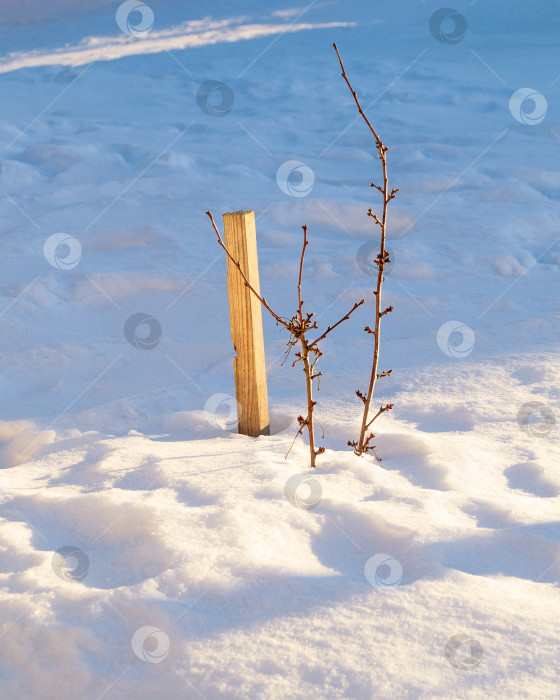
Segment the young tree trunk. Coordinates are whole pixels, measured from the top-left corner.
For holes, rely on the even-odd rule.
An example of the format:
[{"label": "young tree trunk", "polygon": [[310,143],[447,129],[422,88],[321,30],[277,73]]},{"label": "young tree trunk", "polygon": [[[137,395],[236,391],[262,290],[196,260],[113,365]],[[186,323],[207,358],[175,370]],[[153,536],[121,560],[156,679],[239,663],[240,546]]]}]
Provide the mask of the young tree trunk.
[{"label": "young tree trunk", "polygon": [[380,345],[380,321],[383,316],[393,311],[392,305],[381,311],[381,291],[384,278],[384,264],[391,261],[385,247],[388,203],[393,199],[399,190],[395,189],[389,190],[387,170],[387,155],[388,147],[384,146],[383,142],[363,111],[356,92],[352,87],[346,74],[341,56],[335,43],[333,45],[339,61],[343,77],[353,97],[359,112],[375,139],[375,145],[378,152],[378,157],[382,164],[383,180],[383,186],[378,185],[373,181],[370,185],[383,195],[383,211],[381,219],[370,209],[367,213],[381,229],[381,236],[379,252],[375,262],[378,266],[376,290],[373,292],[376,298],[374,331],[368,325],[364,330],[374,336],[374,348],[372,368],[367,394],[363,394],[359,389],[356,393],[364,405],[364,409],[359,440],[348,442],[349,446],[354,447],[355,454],[360,455],[372,451],[376,456],[380,464],[382,463],[370,441],[374,438],[373,432],[368,435],[369,428],[380,414],[393,408],[393,403],[381,407],[373,418],[368,418],[377,378],[391,375],[391,369],[378,374],[378,369]]},{"label": "young tree trunk", "polygon": [[374,337],[374,350],[371,374],[364,409],[359,441],[356,453],[361,456],[367,444],[367,431],[371,423],[368,420],[378,372],[380,345],[380,336],[382,312],[381,307],[381,298],[382,284],[384,280],[384,268],[386,253],[385,246],[386,236],[387,210],[389,197],[386,156],[384,151],[381,158],[383,169],[383,212],[380,224],[381,236],[378,260],[378,271],[375,295],[375,325],[373,333]]},{"label": "young tree trunk", "polygon": [[306,380],[308,410],[307,419],[306,419],[309,437],[310,459],[310,466],[315,469],[316,454],[315,443],[313,410],[314,404],[312,394],[313,369],[309,357],[309,350],[308,345],[305,339],[301,337],[302,358]]}]

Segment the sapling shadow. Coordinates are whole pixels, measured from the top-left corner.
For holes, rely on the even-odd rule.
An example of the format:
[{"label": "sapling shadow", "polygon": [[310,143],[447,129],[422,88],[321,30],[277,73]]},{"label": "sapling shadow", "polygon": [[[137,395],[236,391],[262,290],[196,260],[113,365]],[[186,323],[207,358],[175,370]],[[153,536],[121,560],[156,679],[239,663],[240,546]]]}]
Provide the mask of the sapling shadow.
[{"label": "sapling shadow", "polygon": [[298,296],[298,304],[297,311],[291,319],[287,320],[275,312],[268,304],[265,298],[260,295],[250,283],[241,267],[240,262],[234,258],[224,242],[217,227],[211,212],[207,211],[220,245],[239,272],[248,288],[273,317],[277,323],[285,328],[291,334],[287,343],[286,360],[292,349],[299,345],[300,350],[295,353],[295,359],[292,366],[302,362],[306,382],[307,400],[307,413],[306,417],[299,415],[297,419],[299,427],[293,442],[307,428],[309,438],[310,464],[311,468],[316,468],[316,458],[325,451],[325,447],[316,447],[315,432],[315,425],[314,408],[317,402],[313,398],[313,381],[318,380],[322,373],[316,371],[317,363],[322,354],[318,344],[338,326],[350,317],[353,312],[366,301],[362,300],[355,303],[351,310],[332,326],[328,326],[326,330],[313,341],[309,341],[307,335],[311,331],[318,328],[317,323],[313,318],[314,313],[304,313],[303,308],[304,303],[301,292],[304,257],[309,242],[307,236],[307,226],[302,226],[304,238],[300,260],[297,290]]},{"label": "sapling shadow", "polygon": [[381,296],[385,265],[390,262],[390,257],[385,245],[386,240],[388,205],[391,200],[395,198],[398,189],[389,189],[387,166],[387,155],[388,147],[384,145],[378,134],[364,113],[356,93],[349,81],[336,43],[333,44],[339,61],[343,77],[353,97],[359,112],[374,137],[379,159],[382,165],[383,186],[372,182],[371,186],[380,192],[383,198],[383,211],[380,219],[370,208],[367,213],[380,228],[380,243],[379,252],[374,262],[378,267],[376,288],[373,292],[375,299],[375,322],[373,331],[368,324],[364,330],[374,337],[372,368],[367,392],[365,394],[357,389],[356,394],[364,405],[360,434],[358,441],[349,441],[348,445],[354,448],[355,455],[359,455],[372,451],[381,466],[381,461],[372,442],[375,436],[372,432],[367,433],[376,419],[383,413],[392,409],[394,404],[382,405],[372,418],[370,418],[371,404],[377,379],[391,375],[392,370],[388,370],[378,373],[380,345],[381,318],[394,310],[392,306],[382,309]]}]

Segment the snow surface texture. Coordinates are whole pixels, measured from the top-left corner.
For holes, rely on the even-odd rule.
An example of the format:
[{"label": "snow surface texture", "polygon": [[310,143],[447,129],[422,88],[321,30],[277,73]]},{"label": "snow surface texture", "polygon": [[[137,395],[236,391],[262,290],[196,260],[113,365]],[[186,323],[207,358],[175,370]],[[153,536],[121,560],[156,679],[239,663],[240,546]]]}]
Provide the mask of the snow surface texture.
[{"label": "snow surface texture", "polygon": [[[0,5],[2,300],[0,444],[0,695],[3,699],[302,698],[558,698],[560,523],[558,323],[560,268],[560,70],[557,11],[549,1],[454,2],[455,17],[431,0],[396,3],[318,1],[302,6],[236,1],[130,3],[4,0]],[[204,211],[254,210],[257,218],[261,285],[272,307],[292,315],[302,223],[310,227],[303,298],[323,329],[364,296],[368,303],[325,341],[317,416],[326,429],[325,451],[311,475],[302,438],[284,460],[305,404],[301,371],[281,364],[286,337],[264,316],[272,436],[253,439],[238,435],[228,418],[234,392],[224,261]],[[380,201],[368,184],[380,174],[373,143],[340,76],[332,41],[338,42],[350,77],[387,145],[391,185],[402,189],[390,209],[391,268],[383,289],[395,312],[384,319],[381,367],[394,373],[379,382],[375,402],[396,405],[375,424],[384,469],[344,448],[358,434],[361,406],[353,392],[367,384],[372,339],[362,329],[373,320],[371,256],[378,231],[365,212]]]}]

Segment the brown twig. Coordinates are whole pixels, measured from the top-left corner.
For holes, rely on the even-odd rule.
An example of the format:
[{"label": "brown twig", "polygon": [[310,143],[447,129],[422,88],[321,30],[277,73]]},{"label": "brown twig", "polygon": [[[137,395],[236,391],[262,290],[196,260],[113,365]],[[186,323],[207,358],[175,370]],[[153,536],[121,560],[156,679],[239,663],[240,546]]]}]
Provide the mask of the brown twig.
[{"label": "brown twig", "polygon": [[290,326],[288,322],[285,321],[272,310],[267,303],[264,297],[261,297],[259,294],[250,283],[242,269],[239,261],[235,260],[223,241],[212,215],[210,211],[205,212],[210,219],[217,236],[219,244],[226,253],[229,258],[236,267],[241,275],[246,285],[275,319],[279,323],[289,330]]},{"label": "brown twig", "polygon": [[350,311],[336,323],[332,326],[328,326],[325,332],[315,340],[309,345],[310,348],[314,346],[319,342],[325,338],[328,334],[344,321],[349,319],[351,314],[358,308],[365,303],[365,300],[361,300],[360,302],[356,302]]},{"label": "brown twig", "polygon": [[305,253],[308,244],[307,235],[307,227],[305,224],[302,228],[304,233],[304,239],[302,251],[300,258],[299,272],[298,283],[298,312],[300,323],[303,323],[303,319],[302,312],[303,303],[301,295],[302,277],[303,265]]},{"label": "brown twig", "polygon": [[364,404],[364,409],[359,440],[347,443],[353,447],[356,454],[361,455],[371,450],[380,462],[374,447],[370,444],[374,434],[366,435],[370,426],[381,413],[391,409],[393,405],[389,404],[375,415],[373,419],[369,419],[369,413],[376,382],[379,377],[390,376],[391,370],[378,374],[378,367],[380,348],[380,335],[381,317],[393,311],[392,305],[381,311],[381,298],[382,284],[384,280],[384,266],[391,260],[385,247],[387,228],[387,221],[388,205],[399,190],[395,189],[389,190],[387,167],[387,155],[388,148],[383,143],[379,135],[366,116],[362,108],[356,92],[353,88],[345,72],[344,65],[336,44],[333,44],[339,61],[343,77],[353,97],[359,112],[374,137],[379,159],[382,163],[383,187],[373,182],[370,185],[383,195],[383,207],[381,219],[370,209],[367,213],[380,228],[381,233],[379,253],[375,261],[378,267],[376,290],[373,293],[375,297],[375,325],[373,331],[368,325],[364,330],[374,336],[374,349],[371,374],[367,393],[356,392]]}]

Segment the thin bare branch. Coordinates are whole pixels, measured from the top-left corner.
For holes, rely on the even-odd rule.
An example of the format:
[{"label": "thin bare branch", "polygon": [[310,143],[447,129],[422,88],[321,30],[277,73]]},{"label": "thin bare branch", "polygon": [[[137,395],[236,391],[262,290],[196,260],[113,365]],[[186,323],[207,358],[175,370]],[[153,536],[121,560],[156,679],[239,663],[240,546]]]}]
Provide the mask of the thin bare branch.
[{"label": "thin bare branch", "polygon": [[382,143],[376,131],[371,124],[363,111],[359,101],[356,93],[353,89],[346,75],[342,59],[339,53],[336,43],[333,43],[333,45],[340,63],[340,65],[342,72],[341,74],[347,84],[349,89],[353,96],[357,106],[360,114],[369,128],[373,135],[377,143],[382,146]]},{"label": "thin bare branch", "polygon": [[352,95],[361,116],[374,137],[379,159],[382,165],[383,187],[372,181],[371,186],[380,192],[383,197],[383,209],[381,218],[370,209],[366,212],[380,228],[381,232],[379,253],[375,261],[378,267],[376,290],[373,293],[375,297],[375,325],[373,330],[367,325],[364,330],[374,336],[374,348],[371,374],[367,393],[355,392],[364,404],[364,409],[359,440],[354,442],[349,442],[358,456],[370,451],[374,453],[380,464],[382,463],[370,442],[374,438],[373,434],[366,436],[369,427],[380,414],[392,408],[392,404],[382,407],[373,419],[369,420],[369,413],[374,392],[376,380],[380,377],[389,375],[391,371],[378,374],[378,367],[380,348],[380,333],[381,317],[393,311],[392,305],[381,311],[381,295],[385,264],[390,262],[389,255],[385,247],[387,228],[387,221],[388,205],[399,190],[395,188],[389,190],[387,167],[387,155],[388,148],[384,144],[362,109],[359,99],[346,74],[341,56],[336,43],[333,45],[339,61],[343,77]]},{"label": "thin bare branch", "polygon": [[304,240],[300,260],[299,272],[298,283],[298,312],[300,323],[304,324],[303,323],[303,319],[302,310],[303,303],[301,295],[302,277],[303,266],[306,248],[308,244],[307,235],[307,225],[302,226],[304,234]]},{"label": "thin bare branch", "polygon": [[325,332],[315,340],[309,344],[309,348],[313,347],[319,342],[325,338],[328,334],[344,321],[349,319],[351,314],[358,308],[366,302],[363,298],[360,302],[356,302],[350,311],[336,323],[332,326],[328,326]]},{"label": "thin bare branch", "polygon": [[235,259],[228,249],[223,241],[210,211],[206,212],[210,219],[213,227],[217,235],[219,244],[224,250],[229,258],[237,268],[241,275],[245,283],[245,284],[267,310],[274,317],[276,321],[289,330],[290,326],[288,322],[285,321],[270,308],[263,296],[262,298],[250,283],[247,278],[241,267],[240,262],[235,260]]},{"label": "thin bare branch", "polygon": [[392,409],[393,408],[393,404],[388,404],[385,406],[381,406],[377,413],[376,414],[367,424],[366,429],[368,429],[377,418],[379,416],[383,413]]}]

